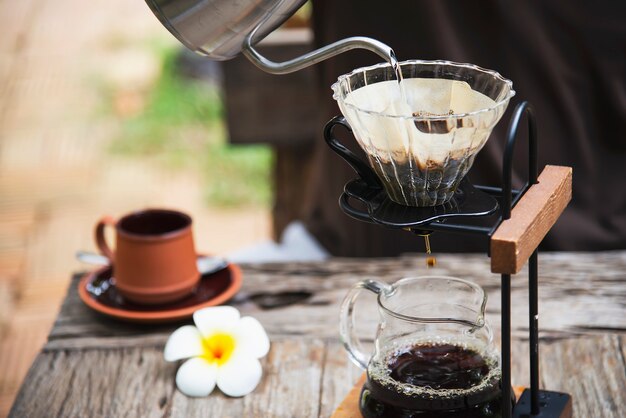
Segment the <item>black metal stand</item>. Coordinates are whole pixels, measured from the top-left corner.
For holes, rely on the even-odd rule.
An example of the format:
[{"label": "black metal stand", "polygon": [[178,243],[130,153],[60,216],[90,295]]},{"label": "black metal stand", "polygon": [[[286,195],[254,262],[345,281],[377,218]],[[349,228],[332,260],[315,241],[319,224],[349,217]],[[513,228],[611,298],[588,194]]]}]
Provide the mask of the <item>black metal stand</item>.
[{"label": "black metal stand", "polygon": [[[336,117],[326,125],[324,135],[329,146],[350,164],[361,178],[349,182],[339,200],[340,206],[345,213],[358,220],[393,228],[400,228],[421,234],[436,231],[474,234],[486,238],[486,248],[488,253],[490,239],[501,223],[511,217],[511,210],[530,187],[537,182],[537,132],[533,107],[527,102],[522,102],[516,108],[509,124],[505,151],[503,157],[503,176],[502,187],[472,186],[467,179],[463,181],[453,199],[447,204],[426,208],[412,208],[392,202],[387,196],[372,170],[339,142],[333,135],[333,130],[338,125],[351,130],[343,117]],[[530,362],[530,390],[526,390],[515,407],[511,407],[511,274],[501,274],[501,307],[502,403],[503,418],[552,418],[571,417],[571,397],[566,394],[539,390],[538,309],[538,249],[529,258],[529,326]],[[528,180],[521,190],[512,190],[513,153],[523,115],[527,115],[528,125],[529,157]],[[354,200],[366,209],[354,207]]]}]

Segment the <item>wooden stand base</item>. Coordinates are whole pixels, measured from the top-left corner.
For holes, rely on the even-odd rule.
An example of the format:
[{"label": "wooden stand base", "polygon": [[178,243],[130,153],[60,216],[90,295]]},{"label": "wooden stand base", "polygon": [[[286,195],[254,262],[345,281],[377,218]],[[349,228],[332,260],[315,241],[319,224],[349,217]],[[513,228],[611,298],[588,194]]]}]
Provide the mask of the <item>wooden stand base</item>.
[{"label": "wooden stand base", "polygon": [[[330,418],[363,418],[358,408],[360,392],[365,381],[365,374],[363,374],[355,385],[341,403]],[[565,395],[569,400],[569,415],[540,415],[536,418],[571,418],[571,397]],[[514,388],[516,399],[520,399],[528,391],[523,387],[518,386]],[[514,414],[514,418],[530,418],[530,415],[522,415]],[[543,393],[556,394],[555,392],[541,392]],[[561,396],[565,394],[557,394]]]},{"label": "wooden stand base", "polygon": [[358,405],[359,405],[359,400],[360,392],[364,383],[367,375],[363,374],[355,385],[341,403],[335,411],[331,417],[332,418],[362,418]]}]

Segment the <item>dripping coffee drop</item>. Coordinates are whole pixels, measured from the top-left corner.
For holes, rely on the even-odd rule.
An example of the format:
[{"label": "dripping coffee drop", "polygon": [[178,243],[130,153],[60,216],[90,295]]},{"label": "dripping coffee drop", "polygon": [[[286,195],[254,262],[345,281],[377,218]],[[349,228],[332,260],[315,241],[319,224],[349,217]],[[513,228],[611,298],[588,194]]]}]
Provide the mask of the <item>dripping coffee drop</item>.
[{"label": "dripping coffee drop", "polygon": [[421,235],[424,239],[425,246],[425,250],[427,255],[426,262],[427,267],[430,268],[435,267],[437,263],[437,261],[435,257],[431,255],[432,251],[431,252],[430,237],[429,239],[430,234],[426,234],[421,234]]}]

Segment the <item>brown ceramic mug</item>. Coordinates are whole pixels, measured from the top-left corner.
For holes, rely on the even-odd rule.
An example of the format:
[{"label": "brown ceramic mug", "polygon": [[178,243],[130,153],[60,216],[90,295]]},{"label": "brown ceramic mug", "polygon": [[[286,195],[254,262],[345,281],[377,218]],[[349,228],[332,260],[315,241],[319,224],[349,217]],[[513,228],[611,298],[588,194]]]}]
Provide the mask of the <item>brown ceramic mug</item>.
[{"label": "brown ceramic mug", "polygon": [[[111,260],[116,287],[122,295],[131,301],[143,304],[158,304],[172,302],[182,298],[189,294],[199,281],[200,275],[197,267],[192,232],[192,219],[187,215],[177,211],[161,209],[148,209],[128,214],[116,221],[110,216],[103,217],[97,224],[95,230],[95,240],[100,251]],[[106,225],[115,226],[115,252],[108,246],[104,234]]]}]

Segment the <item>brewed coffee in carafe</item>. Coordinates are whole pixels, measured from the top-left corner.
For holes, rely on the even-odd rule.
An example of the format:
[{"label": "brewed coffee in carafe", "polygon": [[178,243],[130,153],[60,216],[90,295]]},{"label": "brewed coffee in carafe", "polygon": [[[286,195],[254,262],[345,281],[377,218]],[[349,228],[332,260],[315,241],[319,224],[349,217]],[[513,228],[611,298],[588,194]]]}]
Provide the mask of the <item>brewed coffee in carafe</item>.
[{"label": "brewed coffee in carafe", "polygon": [[499,417],[501,410],[501,393],[497,358],[487,356],[472,347],[467,347],[462,344],[425,342],[395,348],[385,356],[384,366],[374,364],[368,368],[367,381],[362,389],[359,406],[364,418],[484,418]]}]

